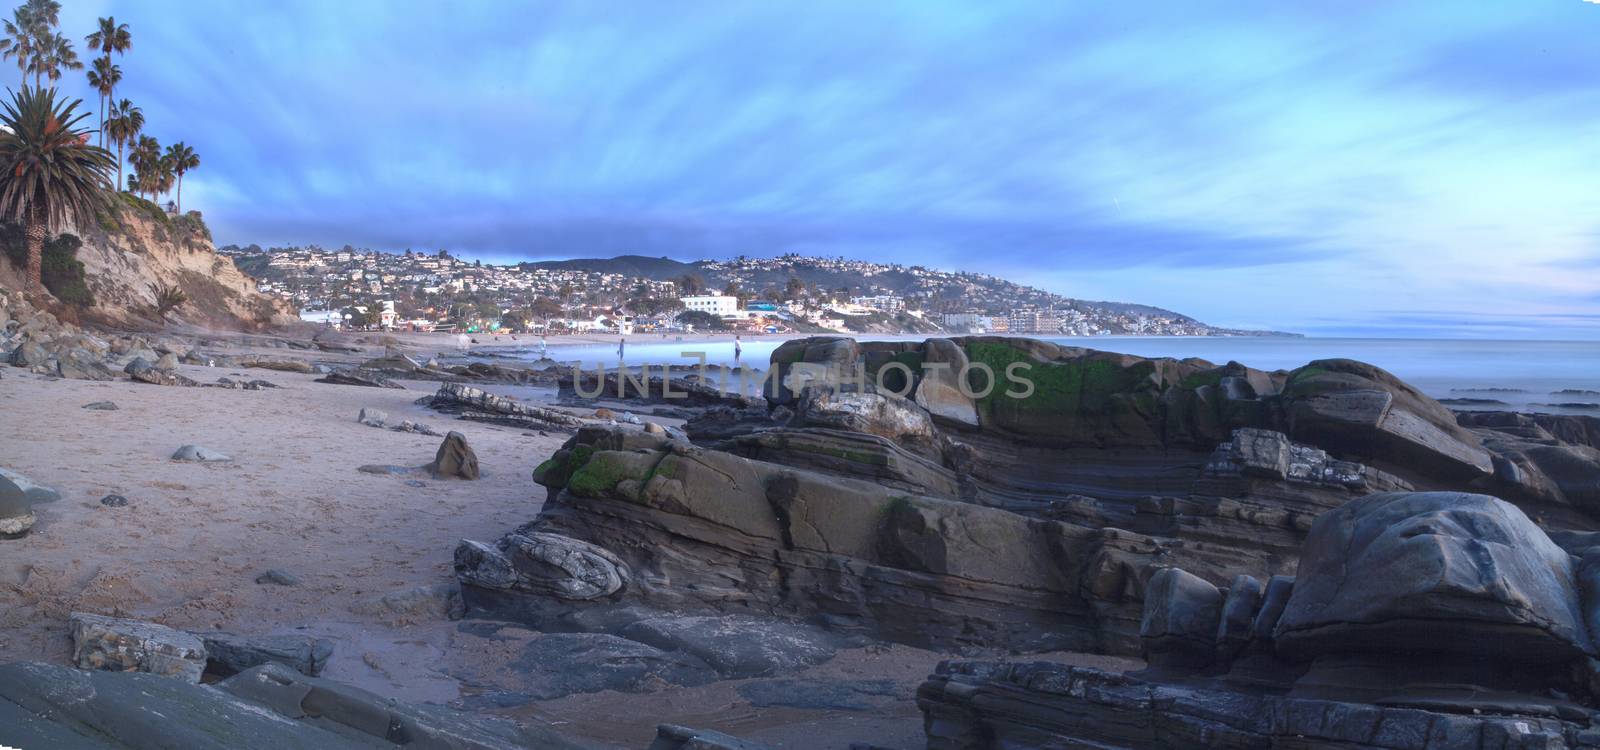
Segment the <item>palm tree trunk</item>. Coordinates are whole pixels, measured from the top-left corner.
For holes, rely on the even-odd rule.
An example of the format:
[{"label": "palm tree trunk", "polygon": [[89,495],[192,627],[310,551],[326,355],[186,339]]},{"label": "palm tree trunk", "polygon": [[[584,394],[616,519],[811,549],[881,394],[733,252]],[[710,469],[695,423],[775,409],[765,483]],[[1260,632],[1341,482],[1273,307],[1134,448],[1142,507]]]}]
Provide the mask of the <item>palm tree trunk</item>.
[{"label": "palm tree trunk", "polygon": [[123,141],[117,140],[118,150],[118,172],[117,183],[115,187],[115,192],[119,192],[123,190]]},{"label": "palm tree trunk", "polygon": [[177,177],[176,198],[176,210],[179,215],[182,215],[181,204],[181,189],[183,176],[180,172]]},{"label": "palm tree trunk", "polygon": [[36,204],[30,210],[28,223],[25,232],[27,255],[27,279],[31,292],[42,293],[42,251],[46,232],[43,209]]}]

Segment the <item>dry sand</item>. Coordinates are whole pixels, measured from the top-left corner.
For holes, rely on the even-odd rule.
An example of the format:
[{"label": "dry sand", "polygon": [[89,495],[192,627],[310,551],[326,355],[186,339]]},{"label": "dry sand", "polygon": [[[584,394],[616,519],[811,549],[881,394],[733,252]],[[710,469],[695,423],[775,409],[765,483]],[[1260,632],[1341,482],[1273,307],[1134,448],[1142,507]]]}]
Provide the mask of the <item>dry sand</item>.
[{"label": "dry sand", "polygon": [[[459,421],[412,404],[437,386],[416,381],[403,390],[317,384],[312,375],[186,366],[180,372],[203,383],[225,375],[268,379],[281,389],[253,391],[51,379],[14,368],[0,368],[0,414],[6,415],[0,463],[63,493],[60,502],[38,506],[38,526],[25,538],[0,542],[0,661],[41,660],[64,664],[71,656],[67,614],[84,611],[151,620],[194,631],[218,629],[247,634],[306,633],[332,638],[336,649],[325,675],[404,700],[462,705],[481,689],[450,676],[493,667],[500,655],[436,611],[392,612],[371,604],[388,593],[452,583],[451,554],[461,537],[489,541],[536,516],[544,495],[529,474],[566,436]],[[661,721],[723,730],[781,747],[844,748],[853,740],[907,748],[921,745],[921,720],[911,696],[942,655],[896,646],[855,650],[796,676],[893,679],[899,689],[870,712],[755,708],[739,696],[735,682],[641,694],[595,693],[494,711],[505,715],[556,722],[560,728],[619,747],[643,748]],[[358,473],[362,464],[421,465],[431,460],[441,438],[368,427],[354,421],[362,406],[466,435],[484,474],[478,482]],[[173,450],[191,442],[231,455],[230,463],[203,464],[170,461]],[[302,578],[298,586],[260,585],[254,579],[268,568],[280,568]],[[531,399],[551,396],[547,391],[505,386],[490,391]],[[114,492],[130,499],[126,507],[104,507],[99,499]],[[85,410],[83,404],[114,401],[117,411]]]}]

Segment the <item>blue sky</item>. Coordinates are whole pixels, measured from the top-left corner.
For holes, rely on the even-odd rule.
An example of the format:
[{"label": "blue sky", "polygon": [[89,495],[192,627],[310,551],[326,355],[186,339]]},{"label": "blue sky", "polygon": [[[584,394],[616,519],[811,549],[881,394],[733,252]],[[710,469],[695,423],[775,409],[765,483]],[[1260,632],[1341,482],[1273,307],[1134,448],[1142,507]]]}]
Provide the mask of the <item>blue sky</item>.
[{"label": "blue sky", "polygon": [[462,1],[64,2],[63,28],[78,39],[110,12],[134,34],[121,92],[144,108],[153,136],[190,143],[204,164],[185,181],[185,206],[203,210],[219,242],[442,249],[490,261],[635,253],[689,258],[798,251],[992,272],[1073,296],[1160,304],[1217,324],[1351,335],[1600,338],[1600,5],[1578,0],[1407,2],[836,2],[520,2]]}]

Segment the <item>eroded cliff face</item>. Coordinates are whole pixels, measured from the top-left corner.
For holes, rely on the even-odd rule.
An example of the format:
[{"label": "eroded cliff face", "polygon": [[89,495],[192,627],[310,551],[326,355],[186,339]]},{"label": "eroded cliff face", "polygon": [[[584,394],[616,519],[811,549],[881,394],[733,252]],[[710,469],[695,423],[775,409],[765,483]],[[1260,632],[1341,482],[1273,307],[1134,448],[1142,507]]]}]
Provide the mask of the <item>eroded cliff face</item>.
[{"label": "eroded cliff face", "polygon": [[[180,288],[190,300],[169,314],[167,322],[207,328],[238,330],[259,330],[286,325],[296,320],[295,311],[284,302],[256,292],[255,282],[239,270],[230,259],[217,254],[199,211],[171,217],[152,203],[120,194],[111,208],[93,224],[68,231],[83,241],[76,258],[83,264],[86,283],[95,298],[93,305],[80,311],[82,318],[115,326],[148,327],[157,323],[153,310],[155,295],[152,285]],[[6,269],[12,273],[0,276],[20,280],[20,269]]]}]

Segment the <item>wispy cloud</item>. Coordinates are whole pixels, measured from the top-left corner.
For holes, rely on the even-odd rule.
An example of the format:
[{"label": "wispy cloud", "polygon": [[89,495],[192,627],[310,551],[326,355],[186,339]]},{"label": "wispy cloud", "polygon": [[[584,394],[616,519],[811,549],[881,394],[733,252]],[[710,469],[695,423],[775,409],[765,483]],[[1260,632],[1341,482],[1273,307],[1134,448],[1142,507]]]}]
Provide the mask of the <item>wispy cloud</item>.
[{"label": "wispy cloud", "polygon": [[185,4],[147,2],[69,2],[62,21],[78,37],[109,11],[134,27],[123,93],[144,106],[153,135],[194,145],[205,163],[185,184],[186,203],[204,210],[221,241],[440,248],[493,259],[641,252],[682,257],[792,252],[841,253],[1004,273],[1072,295],[1162,304],[1213,322],[1320,330],[1368,330],[1407,324],[1383,312],[1401,300],[1475,333],[1474,313],[1549,315],[1548,330],[1595,336],[1575,318],[1599,310],[1600,277],[1571,271],[1593,257],[1600,112],[1600,8],[1578,3],[1195,3],[1164,0],[1112,6],[1033,2],[522,3],[381,1]]}]

